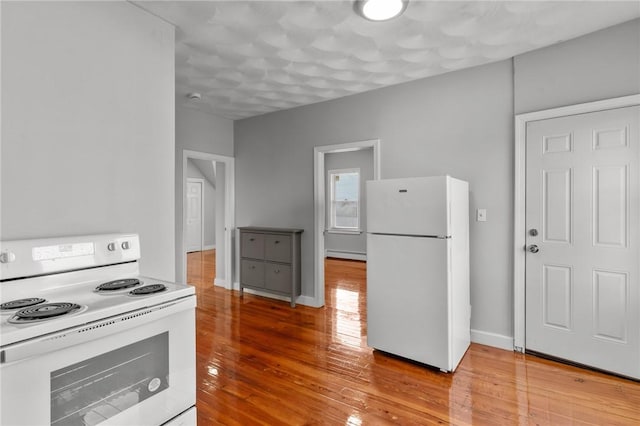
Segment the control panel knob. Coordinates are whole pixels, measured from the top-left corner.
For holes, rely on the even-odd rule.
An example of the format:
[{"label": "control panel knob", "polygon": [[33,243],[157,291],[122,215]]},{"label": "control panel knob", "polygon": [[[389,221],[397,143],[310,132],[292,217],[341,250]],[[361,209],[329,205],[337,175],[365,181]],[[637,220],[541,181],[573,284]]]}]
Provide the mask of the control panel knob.
[{"label": "control panel knob", "polygon": [[130,243],[129,241],[126,241],[122,242],[121,246],[123,250],[127,250],[130,249]]},{"label": "control panel knob", "polygon": [[112,242],[108,244],[107,249],[110,251],[114,251],[116,250],[116,246],[115,243]]},{"label": "control panel knob", "polygon": [[7,263],[14,262],[16,259],[15,253],[7,251],[0,253],[0,263]]}]

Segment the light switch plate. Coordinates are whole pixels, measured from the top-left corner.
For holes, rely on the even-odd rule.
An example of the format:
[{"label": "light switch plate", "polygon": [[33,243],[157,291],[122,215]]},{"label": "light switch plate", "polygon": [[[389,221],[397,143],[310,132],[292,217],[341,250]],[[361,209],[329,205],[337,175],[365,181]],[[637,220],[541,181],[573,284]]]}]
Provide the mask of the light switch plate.
[{"label": "light switch plate", "polygon": [[487,220],[487,213],[486,209],[477,209],[476,216],[476,221],[481,222],[486,222]]}]

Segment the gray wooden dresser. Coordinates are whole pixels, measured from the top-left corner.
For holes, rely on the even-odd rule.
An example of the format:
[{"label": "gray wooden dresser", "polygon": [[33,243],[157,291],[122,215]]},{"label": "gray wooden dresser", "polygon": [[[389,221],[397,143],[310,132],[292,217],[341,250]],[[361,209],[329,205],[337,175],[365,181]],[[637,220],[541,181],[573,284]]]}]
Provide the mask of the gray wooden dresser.
[{"label": "gray wooden dresser", "polygon": [[301,295],[301,239],[302,229],[255,227],[255,226],[239,227],[240,235],[240,295],[243,296],[243,289],[246,288],[291,297],[291,307],[295,307],[296,298]]}]

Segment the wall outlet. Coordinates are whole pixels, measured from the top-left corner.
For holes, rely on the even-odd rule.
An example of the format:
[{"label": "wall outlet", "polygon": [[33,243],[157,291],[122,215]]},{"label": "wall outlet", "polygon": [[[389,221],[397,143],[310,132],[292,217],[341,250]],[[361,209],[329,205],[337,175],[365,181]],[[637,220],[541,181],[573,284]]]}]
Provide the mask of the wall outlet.
[{"label": "wall outlet", "polygon": [[477,209],[476,214],[476,221],[481,222],[486,222],[487,220],[487,213],[486,209]]}]

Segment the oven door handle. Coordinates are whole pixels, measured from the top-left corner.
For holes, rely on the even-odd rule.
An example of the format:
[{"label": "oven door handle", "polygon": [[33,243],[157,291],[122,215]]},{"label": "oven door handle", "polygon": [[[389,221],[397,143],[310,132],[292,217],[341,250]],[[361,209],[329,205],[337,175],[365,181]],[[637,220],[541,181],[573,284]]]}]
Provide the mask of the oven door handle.
[{"label": "oven door handle", "polygon": [[8,345],[0,350],[0,364],[7,364],[34,356],[52,352],[97,339],[119,332],[128,330],[189,309],[194,310],[194,322],[195,316],[196,296],[188,296],[184,298],[103,319],[76,327],[42,336],[37,338]]}]

